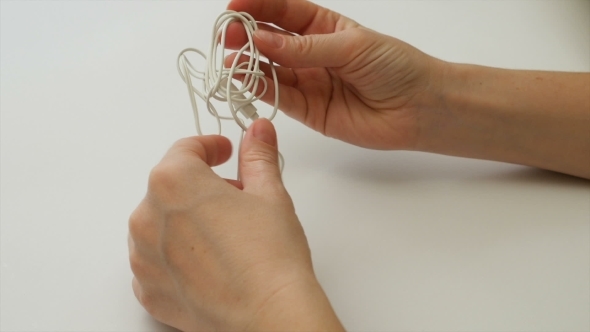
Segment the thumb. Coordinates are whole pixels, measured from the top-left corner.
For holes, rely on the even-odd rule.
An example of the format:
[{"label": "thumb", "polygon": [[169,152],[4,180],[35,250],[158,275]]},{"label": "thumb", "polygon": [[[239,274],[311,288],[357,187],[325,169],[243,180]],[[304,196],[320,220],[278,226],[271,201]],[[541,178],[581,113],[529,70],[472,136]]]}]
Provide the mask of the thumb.
[{"label": "thumb", "polygon": [[370,45],[368,36],[362,29],[356,28],[329,34],[324,34],[297,36],[293,36],[275,33],[260,29],[256,31],[254,35],[257,48],[268,58],[282,66],[293,68],[330,67],[339,67],[344,66],[366,49],[363,45]]},{"label": "thumb", "polygon": [[266,119],[258,119],[248,129],[241,146],[239,162],[239,168],[240,178],[245,191],[257,194],[263,194],[280,190],[284,190],[280,172],[276,132],[271,122]]}]

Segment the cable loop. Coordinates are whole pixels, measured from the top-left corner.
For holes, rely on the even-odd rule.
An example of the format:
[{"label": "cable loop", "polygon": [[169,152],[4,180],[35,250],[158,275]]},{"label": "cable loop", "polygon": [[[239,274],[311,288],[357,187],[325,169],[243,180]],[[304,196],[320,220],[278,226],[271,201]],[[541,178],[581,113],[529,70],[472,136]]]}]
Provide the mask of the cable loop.
[{"label": "cable loop", "polygon": [[[243,119],[255,120],[260,117],[252,103],[259,100],[268,90],[268,83],[265,77],[265,73],[260,69],[261,56],[253,41],[253,34],[258,28],[257,23],[251,15],[245,12],[228,11],[222,13],[216,20],[212,33],[209,55],[196,48],[187,48],[181,51],[177,59],[177,70],[187,87],[193,112],[196,130],[199,135],[203,135],[201,127],[197,103],[195,95],[205,102],[208,112],[216,119],[218,129],[217,134],[221,135],[221,120],[234,120],[242,129],[239,143],[240,147],[247,127]],[[224,67],[227,29],[232,22],[241,22],[246,32],[249,41],[237,52],[232,64],[228,69]],[[279,91],[278,80],[274,63],[268,59],[273,80],[275,97],[273,110],[268,119],[272,121],[277,114],[279,101]],[[206,65],[203,71],[199,70],[191,63],[186,54],[192,51],[205,59]],[[227,103],[231,116],[225,115],[220,115],[212,103],[212,99]],[[284,160],[282,154],[278,152],[281,174],[284,167]],[[238,64],[242,55],[248,55],[249,61]],[[234,80],[240,81],[242,77],[240,89],[233,84]],[[197,87],[193,84],[193,80],[199,81],[201,86]],[[242,117],[237,115],[242,113]]]},{"label": "cable loop", "polygon": [[[221,134],[221,120],[234,120],[245,132],[247,129],[243,118],[255,120],[259,117],[252,103],[260,99],[268,91],[268,84],[264,73],[260,68],[261,56],[253,41],[253,34],[258,28],[257,23],[251,15],[245,12],[225,11],[217,19],[213,28],[209,54],[194,48],[187,48],[180,52],[177,59],[177,68],[180,75],[187,86],[193,112],[197,134],[203,135],[195,95],[205,102],[208,112],[217,119],[218,134]],[[232,22],[241,22],[246,32],[248,41],[237,53],[232,65],[228,68],[224,67],[226,35],[228,27]],[[274,86],[275,98],[273,111],[267,119],[271,120],[277,115],[279,95],[278,82],[273,61],[269,60]],[[205,59],[206,66],[203,71],[196,68],[189,60],[186,54],[192,51]],[[230,111],[230,115],[221,115],[212,103],[212,99],[226,102]],[[241,55],[249,55],[249,61],[238,65]],[[242,77],[240,89],[236,87],[232,82]],[[193,80],[201,81],[200,88],[194,85]],[[242,113],[242,117],[237,114]]]}]

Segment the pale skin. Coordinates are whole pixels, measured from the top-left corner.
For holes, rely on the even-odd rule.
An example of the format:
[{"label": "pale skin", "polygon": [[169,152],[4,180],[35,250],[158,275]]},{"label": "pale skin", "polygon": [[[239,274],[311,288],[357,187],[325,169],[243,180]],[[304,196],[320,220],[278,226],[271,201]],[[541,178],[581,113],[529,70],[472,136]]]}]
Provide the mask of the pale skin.
[{"label": "pale skin", "polygon": [[[406,43],[363,27],[347,18],[305,0],[232,0],[227,8],[250,13],[258,21],[272,23],[284,30],[265,25],[255,35],[255,42],[260,51],[279,65],[280,107],[287,115],[328,136],[366,148],[386,150],[405,149],[523,164],[590,179],[590,74],[507,70],[445,62],[425,54]],[[222,179],[210,168],[226,161],[232,152],[229,140],[219,136],[190,137],[178,141],[151,172],[146,196],[130,218],[129,249],[135,295],[148,312],[159,321],[185,331],[225,330],[286,331],[342,331],[342,327],[314,274],[308,245],[291,200],[282,183],[278,166],[277,141],[273,125],[266,120],[258,120],[249,128],[240,153],[240,181]],[[246,41],[243,30],[236,24],[229,29],[228,46],[236,49]],[[275,97],[271,89],[262,99],[271,102]]]}]

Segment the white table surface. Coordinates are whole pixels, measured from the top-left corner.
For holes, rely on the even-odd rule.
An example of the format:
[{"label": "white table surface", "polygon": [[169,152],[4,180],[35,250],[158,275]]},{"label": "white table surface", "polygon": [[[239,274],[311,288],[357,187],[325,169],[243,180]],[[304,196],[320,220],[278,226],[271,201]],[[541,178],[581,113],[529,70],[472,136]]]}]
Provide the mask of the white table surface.
[{"label": "white table surface", "polygon": [[[146,314],[133,296],[127,254],[127,218],[145,192],[148,172],[175,139],[195,134],[186,90],[175,69],[176,54],[185,47],[207,48],[213,19],[227,6],[225,1],[1,1],[1,331],[169,331]],[[590,183],[576,178],[520,166],[419,153],[368,151],[326,138],[280,114],[276,121],[282,151],[287,161],[284,178],[309,239],[318,276],[346,328],[357,331],[590,331]],[[369,27],[397,37],[446,60],[512,68],[578,71],[590,71],[590,1],[377,1],[321,1]],[[233,176],[237,164],[233,161],[217,169],[224,176]],[[225,132],[235,139],[239,131],[229,122]]]}]

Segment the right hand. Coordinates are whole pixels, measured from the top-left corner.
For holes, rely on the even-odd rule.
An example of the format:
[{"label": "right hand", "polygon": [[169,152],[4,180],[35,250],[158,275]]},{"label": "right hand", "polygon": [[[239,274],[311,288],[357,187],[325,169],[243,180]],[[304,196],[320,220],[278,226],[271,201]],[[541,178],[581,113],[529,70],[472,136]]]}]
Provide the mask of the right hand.
[{"label": "right hand", "polygon": [[[273,23],[286,31],[264,24],[259,24],[260,30],[255,33],[254,41],[260,52],[277,64],[280,97],[279,108],[288,115],[325,135],[362,147],[387,150],[396,149],[412,150],[419,144],[421,128],[425,117],[436,101],[441,86],[439,78],[444,63],[395,38],[384,35],[363,27],[352,20],[308,1],[298,0],[232,0],[228,6],[231,10],[248,12],[258,21]],[[225,46],[236,50],[245,44],[247,37],[241,24],[231,24]],[[268,84],[269,89],[261,100],[270,103],[274,102],[273,84]],[[272,83],[269,66],[260,68],[265,71],[268,83]],[[236,56],[231,54],[226,60],[226,64],[230,64]],[[241,62],[248,61],[245,55]]]},{"label": "right hand", "polygon": [[147,194],[129,219],[129,257],[134,276],[133,287],[135,295],[148,312],[161,322],[186,331],[214,330],[219,331],[283,331],[287,330],[312,331],[338,331],[343,329],[314,275],[308,243],[290,198],[284,187],[280,176],[276,133],[270,121],[261,119],[253,123],[247,131],[241,146],[239,166],[241,181],[224,180],[212,171],[211,166],[222,164],[231,156],[231,144],[226,138],[214,135],[187,138],[178,141],[151,172]]}]

